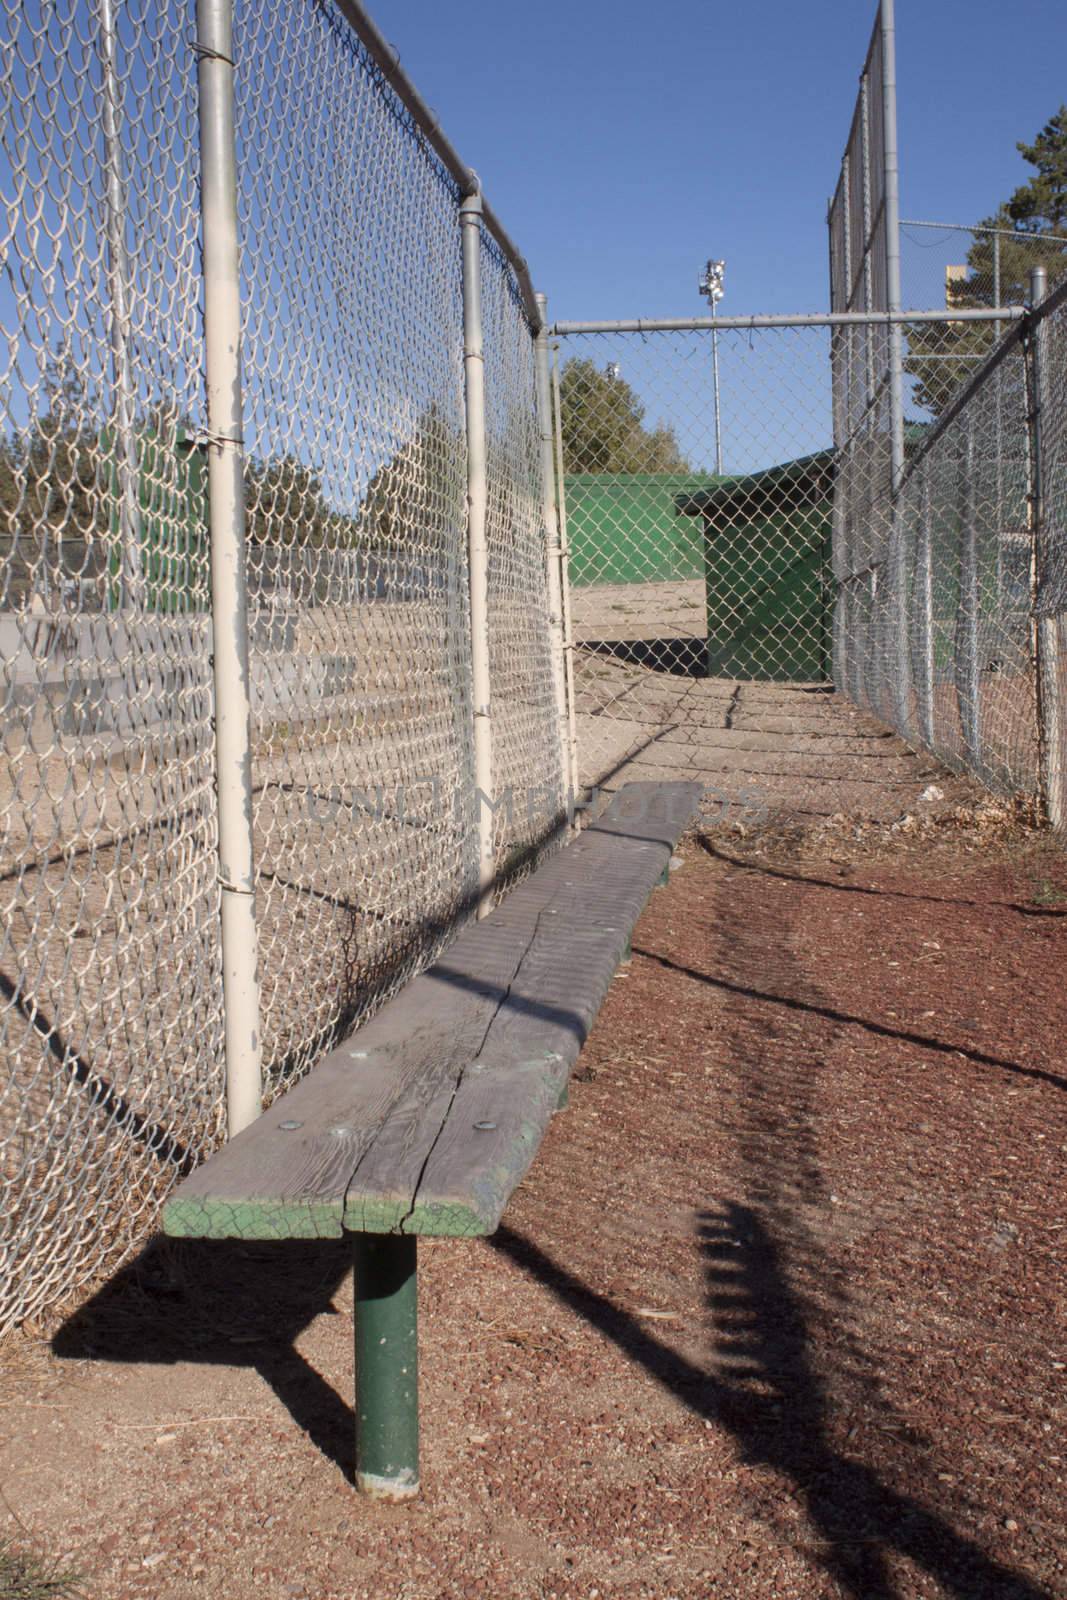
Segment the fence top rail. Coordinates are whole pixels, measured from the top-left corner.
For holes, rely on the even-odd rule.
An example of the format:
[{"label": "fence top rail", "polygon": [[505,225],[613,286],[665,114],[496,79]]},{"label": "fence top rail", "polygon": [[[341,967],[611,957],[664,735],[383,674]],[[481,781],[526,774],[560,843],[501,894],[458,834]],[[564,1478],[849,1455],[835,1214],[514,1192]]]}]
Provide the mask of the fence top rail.
[{"label": "fence top rail", "polygon": [[[440,126],[438,119],[400,65],[398,52],[388,42],[359,0],[335,0],[338,9],[382,72],[385,82],[410,113],[425,138],[456,182],[463,198],[481,193],[480,179],[462,159]],[[483,195],[482,214],[484,225],[496,240],[515,273],[527,318],[534,333],[540,331],[542,322],[527,262]]]},{"label": "fence top rail", "polygon": [[548,330],[551,336],[560,337],[578,334],[603,333],[642,333],[713,330],[720,331],[749,329],[905,325],[914,323],[1019,321],[1025,314],[1025,307],[1017,306],[988,307],[897,312],[845,312],[810,314],[762,314],[747,316],[710,316],[651,319],[645,318],[595,321],[556,321]]},{"label": "fence top rail", "polygon": [[1021,308],[1021,314],[1015,317],[1016,326],[1012,327],[976,369],[968,381],[959,391],[907,465],[903,482],[907,481],[966,407],[976,392],[1011,351],[1032,332],[1036,325],[1059,310],[1067,301],[1067,278],[1037,306]]},{"label": "fence top rail", "polygon": [[940,231],[952,231],[986,235],[997,235],[1010,238],[1021,243],[1067,243],[1067,236],[1047,233],[1028,233],[1019,229],[1003,228],[992,226],[954,222],[943,222],[915,219],[901,219],[900,226],[924,228]]}]

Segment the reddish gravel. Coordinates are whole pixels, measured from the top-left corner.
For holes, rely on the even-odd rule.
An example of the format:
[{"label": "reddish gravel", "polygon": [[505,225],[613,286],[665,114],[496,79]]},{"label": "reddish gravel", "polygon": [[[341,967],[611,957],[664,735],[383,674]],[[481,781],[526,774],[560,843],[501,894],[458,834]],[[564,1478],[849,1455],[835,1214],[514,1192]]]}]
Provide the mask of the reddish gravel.
[{"label": "reddish gravel", "polygon": [[857,839],[845,829],[806,840],[709,836],[683,846],[684,867],[652,901],[580,1063],[571,1098],[494,1241],[423,1246],[425,1498],[408,1509],[367,1506],[350,1490],[350,1291],[339,1249],[158,1247],[104,1290],[46,1346],[10,1345],[0,1401],[0,1484],[18,1536],[73,1559],[100,1600],[209,1593],[231,1600],[430,1600],[564,1600],[772,1600],[1065,1597],[1064,1261],[1067,1074],[1064,1057],[1067,860],[1030,836]]}]

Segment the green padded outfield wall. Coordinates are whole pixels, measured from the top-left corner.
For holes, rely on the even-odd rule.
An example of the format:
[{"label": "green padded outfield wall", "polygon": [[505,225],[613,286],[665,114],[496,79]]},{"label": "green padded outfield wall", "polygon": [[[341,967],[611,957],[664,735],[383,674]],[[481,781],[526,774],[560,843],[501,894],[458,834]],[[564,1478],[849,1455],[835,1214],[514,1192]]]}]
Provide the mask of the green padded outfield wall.
[{"label": "green padded outfield wall", "polygon": [[824,682],[830,675],[831,595],[828,578],[831,530],[830,505],[824,509],[757,518],[721,531],[710,524],[707,544],[708,675],[758,681]]},{"label": "green padded outfield wall", "polygon": [[698,579],[704,575],[704,558],[700,524],[676,512],[676,501],[714,488],[720,480],[709,474],[576,474],[565,477],[570,583],[577,588],[598,584],[631,584]]},{"label": "green padded outfield wall", "polygon": [[829,567],[831,527],[831,458],[828,452],[748,475],[680,474],[570,474],[565,480],[571,584],[576,588],[599,584],[636,584],[703,579],[708,621],[707,674],[763,681],[821,682],[829,679],[832,593]]},{"label": "green padded outfield wall", "polygon": [[703,524],[708,630],[707,675],[757,681],[827,682],[831,671],[832,610],[831,551],[833,457],[828,451],[721,482],[710,490],[679,498],[675,508]]},{"label": "green padded outfield wall", "polygon": [[[207,470],[204,448],[181,428],[173,442],[152,428],[143,426],[135,432],[140,529],[141,574],[144,582],[143,609],[154,613],[179,613],[206,610],[209,605],[209,536],[207,530]],[[109,429],[101,436],[101,451],[109,487],[109,510],[111,545],[109,571],[113,581],[119,573],[119,508],[121,493],[117,456]],[[122,603],[118,582],[109,584],[108,606],[113,611]]]}]

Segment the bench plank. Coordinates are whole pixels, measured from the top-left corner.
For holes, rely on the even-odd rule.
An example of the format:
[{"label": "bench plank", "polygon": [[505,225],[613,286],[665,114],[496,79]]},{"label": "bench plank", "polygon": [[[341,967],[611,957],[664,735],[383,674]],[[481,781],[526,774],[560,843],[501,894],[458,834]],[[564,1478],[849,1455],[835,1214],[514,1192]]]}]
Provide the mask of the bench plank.
[{"label": "bench plank", "polygon": [[699,783],[627,784],[608,808],[572,845],[553,854],[485,920],[465,926],[435,965],[415,979],[251,1126],[187,1178],[163,1208],[167,1234],[222,1238],[320,1238],[361,1231],[466,1235],[490,1233],[534,1155],[641,910],[701,797]]},{"label": "bench plank", "polygon": [[[493,1020],[480,1056],[462,1073],[452,1106],[426,1161],[414,1202],[398,1226],[410,1233],[477,1235],[494,1232],[511,1194],[532,1161],[574,1063],[599,1011],[612,977],[627,948],[631,931],[700,795],[699,786],[650,786],[635,799],[632,792],[569,848],[540,869],[542,902],[517,976]],[[511,911],[517,923],[529,925],[528,909],[519,904]],[[508,901],[484,927],[507,920]],[[447,953],[437,967],[448,969]]]}]

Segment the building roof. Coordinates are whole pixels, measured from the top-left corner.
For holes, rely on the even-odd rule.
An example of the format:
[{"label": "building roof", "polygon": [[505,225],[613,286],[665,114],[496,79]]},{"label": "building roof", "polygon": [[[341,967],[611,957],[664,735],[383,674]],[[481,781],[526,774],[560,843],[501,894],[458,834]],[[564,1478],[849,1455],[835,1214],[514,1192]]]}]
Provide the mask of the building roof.
[{"label": "building roof", "polygon": [[783,510],[811,507],[826,499],[832,486],[834,451],[826,450],[753,473],[725,478],[712,488],[680,494],[675,499],[675,511],[682,515],[713,517],[739,512],[748,518]]}]

